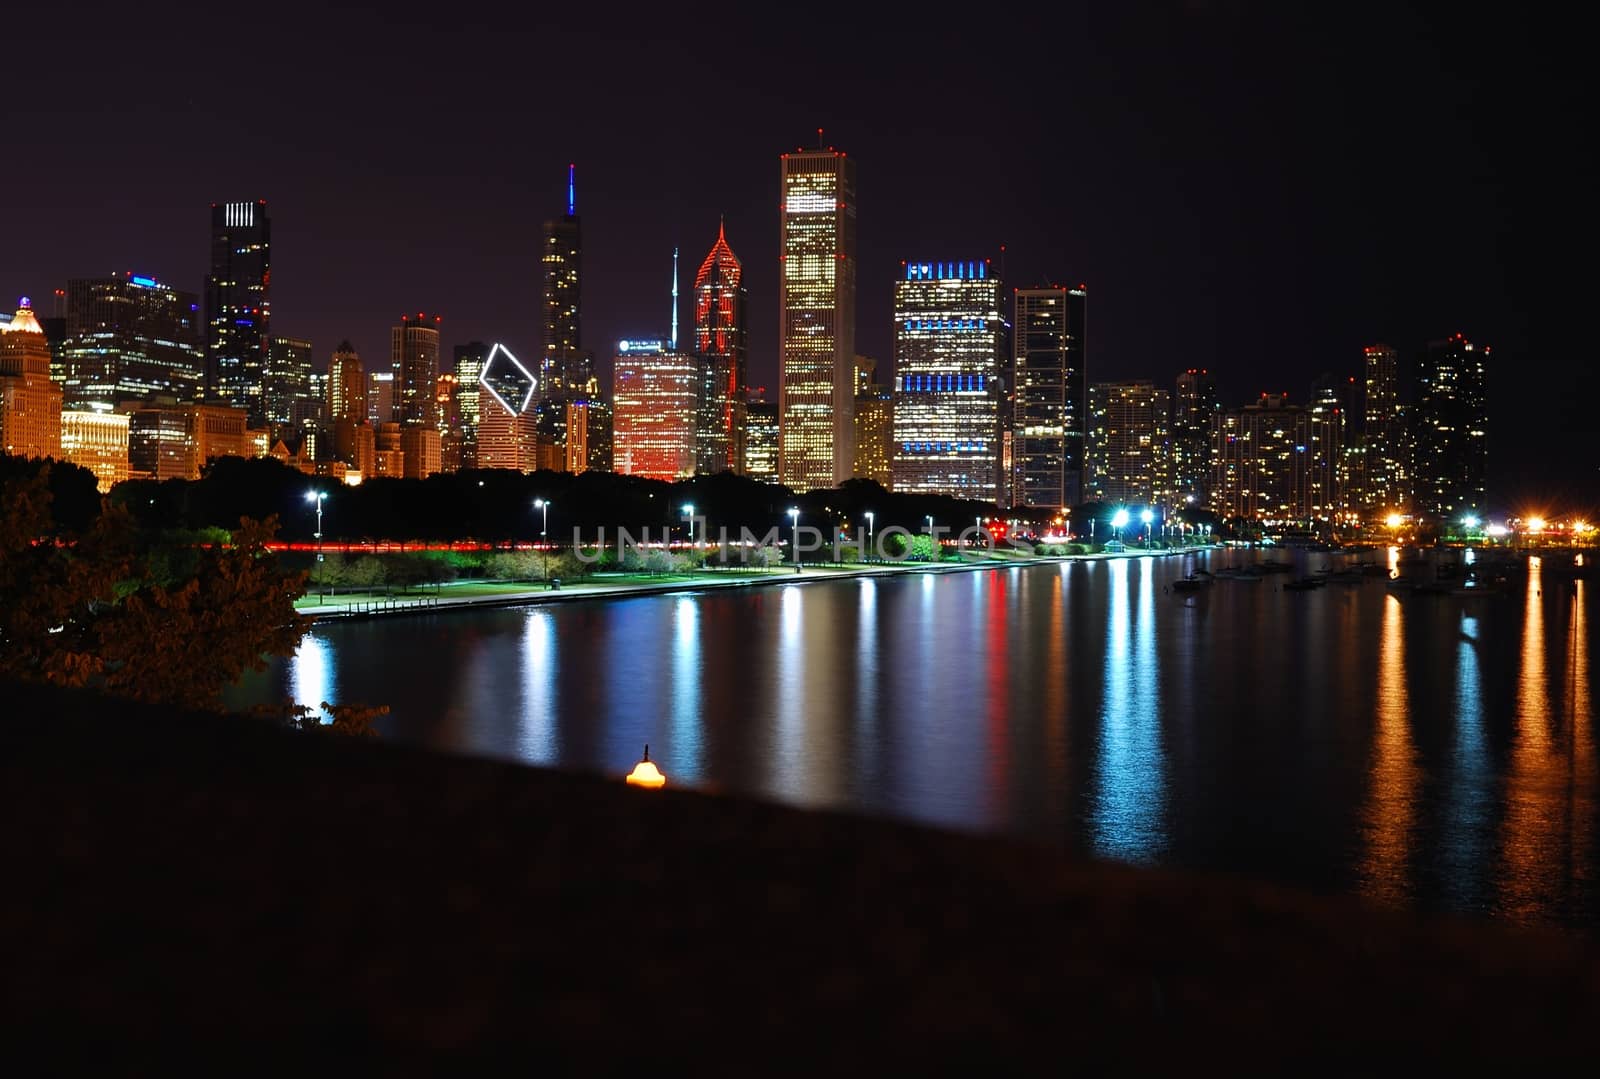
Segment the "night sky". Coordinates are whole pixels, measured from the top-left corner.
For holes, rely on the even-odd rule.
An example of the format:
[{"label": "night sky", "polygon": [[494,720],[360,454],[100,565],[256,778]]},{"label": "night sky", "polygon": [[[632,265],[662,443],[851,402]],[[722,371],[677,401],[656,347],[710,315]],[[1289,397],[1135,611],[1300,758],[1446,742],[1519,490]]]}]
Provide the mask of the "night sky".
[{"label": "night sky", "polygon": [[6,167],[0,173],[0,296],[49,296],[68,277],[132,269],[198,291],[205,273],[209,203],[265,197],[273,222],[273,331],[312,340],[321,366],[341,338],[386,359],[389,328],[402,311],[442,313],[446,346],[476,338],[536,351],[539,223],[563,211],[566,163],[576,161],[585,243],[584,335],[607,375],[617,337],[666,335],[672,247],[681,246],[685,292],[724,215],[751,294],[750,383],[776,388],[778,154],[817,139],[851,153],[859,167],[859,352],[890,359],[892,285],[901,259],[1002,258],[1010,284],[1086,282],[1090,291],[1089,379],[1150,377],[1165,385],[1185,366],[1211,367],[1228,401],[1284,390],[1301,402],[1319,372],[1358,375],[1361,345],[1385,340],[1408,354],[1449,333],[1492,347],[1491,480],[1500,510],[1599,503],[1593,359],[1568,329],[1587,305],[1550,262],[1591,218],[1592,173],[1580,166],[1579,65],[1555,53],[1567,34],[1502,5],[1491,23],[1373,3],[1282,12],[1273,4],[1199,3],[1134,5],[996,5],[958,23],[936,21],[874,30],[869,8],[694,5],[640,17],[609,5],[527,5],[490,18],[471,6],[292,12],[285,6],[65,5],[9,22]]}]

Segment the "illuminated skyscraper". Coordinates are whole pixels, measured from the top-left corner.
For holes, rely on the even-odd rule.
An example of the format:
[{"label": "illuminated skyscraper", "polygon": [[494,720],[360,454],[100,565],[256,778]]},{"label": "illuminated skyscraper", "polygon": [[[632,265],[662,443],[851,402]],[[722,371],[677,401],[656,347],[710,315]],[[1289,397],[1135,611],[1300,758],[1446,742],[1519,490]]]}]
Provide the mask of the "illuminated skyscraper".
[{"label": "illuminated skyscraper", "polygon": [[267,361],[270,315],[270,223],[263,199],[252,202],[212,203],[210,268],[206,288],[206,395],[223,403],[246,409],[252,422],[262,421],[262,376]]},{"label": "illuminated skyscraper", "polygon": [[62,389],[50,376],[51,355],[48,341],[31,308],[29,298],[23,297],[13,318],[0,326],[0,452],[23,457],[62,457],[61,431]]},{"label": "illuminated skyscraper", "polygon": [[267,422],[282,424],[292,423],[296,401],[310,396],[312,353],[312,346],[309,341],[277,336],[269,339],[268,362],[263,372],[262,411]]},{"label": "illuminated skyscraper", "polygon": [[978,261],[909,263],[895,287],[895,371],[893,487],[897,493],[937,494],[995,502],[1001,495],[1001,413],[1004,363],[1010,344],[1009,327],[1002,309],[1002,282],[990,276],[987,259]]},{"label": "illuminated skyscraper", "polygon": [[1090,388],[1090,489],[1097,500],[1118,505],[1168,505],[1171,499],[1167,470],[1169,458],[1169,404],[1167,391],[1146,380],[1092,384]]},{"label": "illuminated skyscraper", "polygon": [[1214,377],[1205,369],[1189,369],[1177,377],[1172,406],[1171,439],[1172,448],[1171,477],[1176,505],[1207,506],[1212,471],[1211,452],[1211,431],[1214,418],[1220,407]]},{"label": "illuminated skyscraper", "polygon": [[63,386],[69,407],[109,406],[155,393],[187,401],[200,396],[205,362],[201,341],[198,296],[169,287],[151,277],[129,273],[107,277],[69,280],[66,290],[65,339],[62,346]]},{"label": "illuminated skyscraper", "polygon": [[1415,469],[1413,480],[1417,512],[1450,519],[1468,513],[1483,514],[1485,497],[1487,406],[1486,363],[1490,349],[1478,349],[1459,333],[1445,340],[1429,342],[1418,372],[1418,396],[1412,421]]},{"label": "illuminated skyscraper", "polygon": [[350,341],[346,339],[339,344],[330,361],[327,383],[328,389],[328,414],[330,421],[351,420],[358,423],[368,419],[367,394],[368,389],[362,361]]},{"label": "illuminated skyscraper", "polygon": [[619,342],[614,364],[613,393],[614,424],[613,443],[614,469],[618,473],[671,481],[691,477],[695,472],[699,377],[695,357],[669,349],[668,342],[657,340]]},{"label": "illuminated skyscraper", "polygon": [[718,238],[698,270],[695,281],[695,353],[700,366],[700,394],[696,456],[698,473],[713,474],[726,470],[743,471],[744,410],[747,396],[746,377],[747,332],[745,319],[746,291],[742,282],[742,265],[727,243],[721,223]]},{"label": "illuminated skyscraper", "polygon": [[893,490],[892,464],[894,456],[894,395],[892,389],[869,383],[856,397],[855,407],[856,443],[856,459],[853,471],[854,476],[873,480],[887,489]]},{"label": "illuminated skyscraper", "polygon": [[108,493],[115,484],[128,479],[130,472],[128,415],[102,410],[66,410],[61,413],[61,433],[62,455],[67,460],[88,469],[96,475],[98,491]]},{"label": "illuminated skyscraper", "polygon": [[780,155],[780,291],[779,302],[780,366],[780,479],[798,492],[835,486],[847,479],[854,465],[853,364],[855,353],[856,260],[856,179],[854,162],[841,152],[819,148]]},{"label": "illuminated skyscraper", "polygon": [[1085,355],[1087,289],[1051,286],[1015,290],[1015,343],[1012,370],[1012,473],[1015,478],[1012,501],[1021,506],[1070,507],[1082,500],[1087,411]]},{"label": "illuminated skyscraper", "polygon": [[1384,343],[1364,347],[1365,397],[1360,461],[1363,473],[1359,480],[1359,504],[1367,514],[1382,517],[1409,504],[1407,443],[1401,417],[1398,356],[1393,348]]},{"label": "illuminated skyscraper", "polygon": [[575,392],[583,392],[593,375],[593,356],[581,347],[581,230],[575,202],[575,165],[569,165],[567,206],[565,216],[544,221],[541,243],[541,277],[542,299],[541,350],[537,372],[540,398],[556,401],[564,400]]},{"label": "illuminated skyscraper", "polygon": [[1309,409],[1288,403],[1286,395],[1262,394],[1256,405],[1220,409],[1214,417],[1212,458],[1215,464],[1210,490],[1210,509],[1224,517],[1272,525],[1310,528],[1315,520],[1312,505],[1313,418]]},{"label": "illuminated skyscraper", "polygon": [[394,419],[403,424],[420,424],[433,427],[437,424],[435,393],[439,371],[440,317],[419,312],[414,316],[402,316],[402,323],[391,330],[391,354],[395,388]]},{"label": "illuminated skyscraper", "polygon": [[457,390],[457,406],[463,426],[469,429],[475,429],[479,421],[480,409],[479,381],[491,347],[482,341],[473,341],[455,346],[453,353]]},{"label": "illuminated skyscraper", "polygon": [[1346,508],[1345,459],[1345,406],[1338,393],[1340,383],[1326,375],[1313,386],[1312,402],[1307,412],[1305,431],[1307,440],[1303,452],[1307,457],[1306,514],[1313,526],[1326,533],[1338,525]]},{"label": "illuminated skyscraper", "polygon": [[778,483],[778,460],[779,426],[777,403],[751,399],[746,406],[746,432],[744,466],[744,475],[750,479],[773,484]]},{"label": "illuminated skyscraper", "polygon": [[369,372],[368,413],[369,422],[375,425],[379,423],[393,421],[395,413],[395,389],[396,383],[393,368],[386,368]]}]

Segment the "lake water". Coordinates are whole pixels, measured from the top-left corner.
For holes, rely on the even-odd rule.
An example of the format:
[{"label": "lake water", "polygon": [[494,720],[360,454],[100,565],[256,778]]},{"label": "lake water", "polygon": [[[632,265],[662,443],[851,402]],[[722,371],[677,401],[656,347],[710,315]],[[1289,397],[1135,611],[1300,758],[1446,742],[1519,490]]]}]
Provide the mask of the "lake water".
[{"label": "lake water", "polygon": [[[1473,912],[1519,922],[1599,925],[1596,732],[1589,673],[1596,586],[1533,558],[1501,596],[1395,594],[1380,578],[1304,592],[1280,590],[1284,575],[1253,583],[1223,579],[1193,594],[1170,589],[1188,570],[1248,564],[1252,553],[1218,551],[1187,557],[1113,559],[557,604],[316,625],[296,657],[241,685],[232,704],[276,698],[390,705],[384,736],[436,748],[623,776],[645,745],[673,784],[1039,840],[1084,857],[1238,874],[1419,909]],[[1351,555],[1295,554],[1303,572],[1353,561]]]}]

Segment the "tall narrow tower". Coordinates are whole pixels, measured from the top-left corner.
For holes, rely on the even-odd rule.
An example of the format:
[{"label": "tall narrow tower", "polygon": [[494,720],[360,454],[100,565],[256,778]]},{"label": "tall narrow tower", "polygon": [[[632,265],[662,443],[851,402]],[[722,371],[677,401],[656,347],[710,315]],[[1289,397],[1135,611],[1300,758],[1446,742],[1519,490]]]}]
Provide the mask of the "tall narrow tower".
[{"label": "tall narrow tower", "polygon": [[581,232],[575,197],[575,165],[569,165],[566,216],[545,221],[542,229],[541,256],[542,316],[538,392],[541,398],[564,399],[576,392],[583,392],[592,374],[592,362],[581,347]]},{"label": "tall narrow tower", "polygon": [[799,491],[835,486],[851,476],[854,463],[854,384],[856,273],[856,197],[855,164],[845,154],[828,147],[783,154],[780,158],[780,459],[779,481]]},{"label": "tall narrow tower", "polygon": [[718,238],[699,268],[694,282],[695,353],[700,374],[695,468],[701,474],[713,474],[726,470],[743,473],[747,392],[746,359],[747,354],[746,291],[742,283],[742,265],[726,241],[724,227],[719,223]]},{"label": "tall narrow tower", "polygon": [[270,225],[265,200],[211,204],[210,267],[206,283],[206,393],[227,404],[247,409],[253,422],[263,419],[262,386],[267,357],[270,315]]}]

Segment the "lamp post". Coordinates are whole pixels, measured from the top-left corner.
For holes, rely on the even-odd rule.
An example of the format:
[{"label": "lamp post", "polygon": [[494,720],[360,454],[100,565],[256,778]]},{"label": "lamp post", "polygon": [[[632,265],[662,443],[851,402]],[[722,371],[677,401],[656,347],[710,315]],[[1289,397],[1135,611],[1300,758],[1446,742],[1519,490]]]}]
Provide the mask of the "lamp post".
[{"label": "lamp post", "polygon": [[875,550],[873,543],[874,517],[874,511],[865,511],[864,515],[867,519],[868,525],[867,540],[868,538],[868,551],[863,553],[867,556],[863,559],[870,562],[870,556]]},{"label": "lamp post", "polygon": [[319,490],[307,491],[307,500],[315,503],[316,509],[316,529],[314,536],[318,543],[317,561],[321,563],[324,559],[322,544],[322,505],[327,494]]},{"label": "lamp post", "polygon": [[1148,550],[1152,542],[1151,526],[1154,516],[1152,510],[1147,507],[1141,514],[1141,519],[1146,528],[1146,546]]},{"label": "lamp post", "polygon": [[939,553],[934,546],[936,542],[934,535],[934,517],[931,515],[924,515],[928,525],[928,533],[930,537],[930,542],[931,558],[937,562]]},{"label": "lamp post", "polygon": [[801,571],[800,554],[798,544],[798,522],[799,508],[793,506],[787,511],[792,520],[791,533],[791,540],[794,551],[794,566],[797,574]]},{"label": "lamp post", "polygon": [[549,578],[548,569],[548,552],[547,535],[548,513],[551,503],[547,500],[540,498],[535,500],[534,506],[542,511],[541,538],[541,544],[544,556],[544,576],[547,582]]},{"label": "lamp post", "polygon": [[1115,513],[1110,523],[1115,531],[1115,538],[1120,544],[1122,531],[1129,521],[1129,515],[1126,509],[1119,508]]},{"label": "lamp post", "polygon": [[694,505],[691,503],[685,503],[682,508],[682,512],[688,519],[688,537],[692,547],[694,544]]}]

